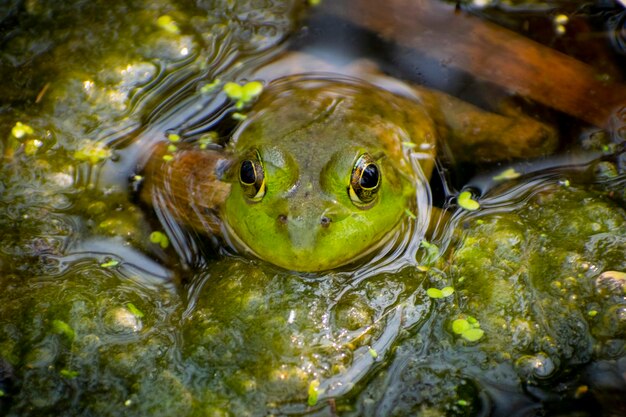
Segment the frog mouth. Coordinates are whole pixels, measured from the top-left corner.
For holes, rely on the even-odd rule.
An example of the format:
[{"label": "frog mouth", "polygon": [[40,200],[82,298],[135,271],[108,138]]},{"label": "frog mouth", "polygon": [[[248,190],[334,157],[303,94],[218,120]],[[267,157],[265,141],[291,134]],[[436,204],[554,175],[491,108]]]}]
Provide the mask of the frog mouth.
[{"label": "frog mouth", "polygon": [[318,258],[314,253],[300,253],[294,251],[289,263],[278,263],[267,259],[256,251],[239,236],[235,229],[224,221],[222,228],[222,236],[226,244],[237,253],[244,256],[253,257],[286,270],[297,272],[312,273],[320,273],[340,268],[355,269],[369,263],[377,264],[393,262],[405,252],[408,246],[408,239],[403,237],[411,234],[406,232],[406,227],[402,227],[403,222],[400,218],[398,223],[388,231],[378,238],[364,250],[358,254],[335,259],[335,262],[315,262]]}]

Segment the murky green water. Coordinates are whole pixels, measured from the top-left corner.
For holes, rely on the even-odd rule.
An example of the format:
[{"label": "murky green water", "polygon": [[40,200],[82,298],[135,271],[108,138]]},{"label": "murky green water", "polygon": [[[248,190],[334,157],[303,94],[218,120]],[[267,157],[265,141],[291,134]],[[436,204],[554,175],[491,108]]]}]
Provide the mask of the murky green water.
[{"label": "murky green water", "polygon": [[[242,416],[298,414],[362,416],[516,415],[623,415],[626,411],[626,216],[622,157],[610,155],[619,132],[600,140],[595,135],[578,144],[576,127],[561,159],[516,164],[516,172],[529,174],[507,181],[492,180],[509,166],[489,166],[483,177],[474,177],[485,166],[448,167],[448,188],[435,184],[434,202],[448,210],[426,246],[411,257],[323,274],[294,274],[256,260],[242,258],[183,236],[170,235],[168,246],[150,241],[150,234],[164,229],[149,208],[139,205],[128,184],[150,145],[174,131],[195,139],[211,129],[226,135],[234,124],[224,111],[224,96],[210,85],[216,80],[240,80],[288,46],[286,38],[300,44],[324,42],[314,19],[307,30],[300,28],[305,7],[297,1],[64,2],[16,1],[0,6],[0,75],[0,151],[3,155],[0,183],[0,414],[14,416],[59,415],[104,416],[139,415]],[[458,208],[452,195],[468,182],[482,206],[476,212]],[[592,22],[604,19],[619,29],[618,4],[595,8]],[[510,15],[490,8],[482,11],[521,26],[515,5]],[[601,155],[605,144],[605,162],[574,166],[572,161],[590,161]],[[597,67],[623,70],[619,56]],[[573,149],[600,152],[575,158]],[[573,9],[566,1],[560,7],[544,14]],[[553,38],[569,46],[570,38]]]}]

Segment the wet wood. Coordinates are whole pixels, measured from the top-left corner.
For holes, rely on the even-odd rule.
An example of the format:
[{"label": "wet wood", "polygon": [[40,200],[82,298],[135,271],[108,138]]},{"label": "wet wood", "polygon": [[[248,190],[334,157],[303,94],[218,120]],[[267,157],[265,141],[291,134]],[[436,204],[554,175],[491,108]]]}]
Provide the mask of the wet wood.
[{"label": "wet wood", "polygon": [[[180,149],[171,154],[167,152],[167,143],[161,143],[156,145],[146,166],[143,171],[145,178],[140,195],[141,200],[157,209],[162,211],[162,215],[167,218],[172,217],[178,222],[197,230],[212,234],[220,234],[221,224],[218,211],[230,192],[230,184],[222,181],[220,172],[228,163],[223,152],[214,150]],[[172,159],[167,161],[162,158],[166,155]]]},{"label": "wet wood", "polygon": [[445,131],[439,144],[438,154],[452,163],[459,162],[495,162],[516,159],[539,157],[552,154],[558,146],[558,133],[552,126],[543,123],[518,111],[512,111],[508,114],[498,114],[489,112],[441,92],[416,86],[414,88],[419,95],[420,101],[426,105],[432,118],[438,126],[445,126]]},{"label": "wet wood", "polygon": [[[609,127],[614,117],[626,106],[626,85],[615,82],[602,82],[600,75],[592,67],[566,55],[532,41],[509,30],[459,11],[452,6],[429,0],[351,0],[347,2],[328,1],[324,4],[332,13],[376,33],[389,40],[440,61],[444,65],[450,65],[467,72],[480,79],[491,82],[511,91],[600,127]],[[626,120],[618,120],[619,126],[626,124]]]}]

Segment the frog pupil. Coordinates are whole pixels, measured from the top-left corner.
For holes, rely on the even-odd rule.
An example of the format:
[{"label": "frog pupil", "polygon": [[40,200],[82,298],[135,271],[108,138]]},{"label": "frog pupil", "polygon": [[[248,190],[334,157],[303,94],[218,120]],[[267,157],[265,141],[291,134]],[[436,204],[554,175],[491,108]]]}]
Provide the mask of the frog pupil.
[{"label": "frog pupil", "polygon": [[360,183],[361,187],[368,189],[374,188],[378,184],[379,180],[379,174],[377,166],[374,164],[369,164],[363,171],[362,175],[360,179]]},{"label": "frog pupil", "polygon": [[241,165],[240,172],[240,179],[242,183],[250,185],[254,184],[256,180],[256,175],[253,162],[249,160],[245,160]]}]

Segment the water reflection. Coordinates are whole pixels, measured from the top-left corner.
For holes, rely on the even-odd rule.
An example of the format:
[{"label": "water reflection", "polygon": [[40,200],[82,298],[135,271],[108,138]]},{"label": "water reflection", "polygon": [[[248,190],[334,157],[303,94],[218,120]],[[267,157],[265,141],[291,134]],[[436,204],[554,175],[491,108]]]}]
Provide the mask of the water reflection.
[{"label": "water reflection", "polygon": [[[416,206],[442,208],[444,212],[424,210],[398,230],[403,248],[387,247],[364,264],[320,274],[296,274],[231,251],[202,233],[190,233],[167,213],[157,213],[133,203],[126,181],[149,156],[147,149],[176,132],[189,144],[199,145],[207,132],[216,132],[208,149],[221,150],[235,126],[230,102],[220,89],[210,89],[214,81],[269,80],[267,61],[283,53],[299,7],[289,2],[226,2],[183,4],[171,12],[183,35],[162,32],[154,23],[164,11],[142,5],[110,9],[115,23],[67,5],[77,30],[67,32],[67,19],[43,11],[36,1],[21,5],[2,23],[11,29],[2,56],[14,63],[0,69],[7,80],[22,80],[27,73],[31,84],[5,82],[0,121],[6,134],[2,141],[0,282],[3,289],[0,306],[0,407],[8,415],[72,414],[117,415],[228,415],[304,414],[323,415],[498,415],[623,413],[625,336],[624,259],[626,236],[624,206],[623,112],[615,112],[607,133],[552,114],[565,138],[563,157],[496,166],[440,160],[433,196],[429,187],[419,187]],[[437,86],[484,105],[508,96],[502,90],[474,81],[468,69],[448,58],[431,58],[346,22],[333,13],[317,15],[290,45],[328,60],[317,44],[348,39],[350,55],[339,49],[341,73],[346,75],[352,56],[370,55],[387,73]],[[623,14],[615,3],[609,25],[615,52],[623,54]],[[471,212],[457,207],[457,190],[471,188],[481,209]],[[525,17],[487,8],[482,13],[517,28],[525,26]],[[452,324],[461,319],[485,332],[479,340],[467,340]],[[32,127],[34,132],[21,139],[10,133],[18,120]],[[168,229],[170,246],[149,241],[150,232]],[[446,297],[430,298],[428,290],[450,287],[455,291]],[[554,38],[552,16],[533,16],[550,27],[549,39]],[[27,33],[50,35],[51,41],[29,40]],[[406,88],[385,77],[384,89]],[[281,62],[283,74],[302,72]],[[518,177],[494,179],[511,168]],[[101,143],[89,151],[84,145],[86,138]],[[418,245],[426,234],[432,253]],[[409,1],[395,16],[409,15]],[[88,35],[100,41],[102,48],[94,48]],[[331,40],[318,34],[331,27]],[[428,184],[427,174],[420,173],[417,181]],[[418,157],[409,160],[417,173]],[[576,35],[573,25],[563,37]],[[28,32],[19,18],[32,24]]]}]

